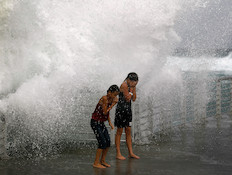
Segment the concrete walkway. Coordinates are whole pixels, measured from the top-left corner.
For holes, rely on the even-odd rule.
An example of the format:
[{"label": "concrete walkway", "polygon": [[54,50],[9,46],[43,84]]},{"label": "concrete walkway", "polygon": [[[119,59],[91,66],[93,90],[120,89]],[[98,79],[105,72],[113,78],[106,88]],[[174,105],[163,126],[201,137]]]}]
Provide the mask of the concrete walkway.
[{"label": "concrete walkway", "polygon": [[[154,142],[153,144],[141,146],[134,146],[134,152],[142,158],[138,160],[132,159],[121,161],[115,159],[115,147],[112,146],[107,157],[107,161],[111,164],[112,168],[98,169],[92,167],[95,154],[95,148],[84,148],[57,155],[44,158],[22,159],[0,160],[0,175],[92,175],[151,175],[228,175],[232,175],[232,120],[227,116],[223,116],[222,120],[210,119],[203,125],[190,125],[183,129],[177,129],[169,136],[162,137],[162,142]],[[127,156],[127,149],[125,145],[122,148],[122,152],[124,156]]]}]

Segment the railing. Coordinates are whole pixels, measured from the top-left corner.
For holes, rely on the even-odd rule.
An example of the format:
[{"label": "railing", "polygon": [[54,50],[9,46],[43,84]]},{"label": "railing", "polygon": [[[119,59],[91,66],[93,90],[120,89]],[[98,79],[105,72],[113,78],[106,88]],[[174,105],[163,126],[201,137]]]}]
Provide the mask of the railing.
[{"label": "railing", "polygon": [[[139,118],[140,122],[139,124],[136,129],[139,130],[140,134],[136,135],[139,138],[135,138],[139,144],[144,144],[149,143],[149,137],[153,137],[162,134],[168,133],[172,129],[176,127],[180,127],[184,126],[188,124],[193,124],[203,122],[209,117],[221,117],[223,114],[232,115],[232,77],[224,77],[216,80],[216,81],[209,83],[205,90],[204,88],[199,91],[197,85],[187,85],[184,87],[190,87],[187,91],[187,93],[183,93],[180,98],[178,103],[180,106],[177,105],[176,108],[168,108],[166,104],[162,104],[150,107],[143,108],[138,112],[137,113],[136,118]],[[202,101],[210,95],[209,101]],[[141,121],[145,119],[151,119],[146,121],[148,123],[141,122]],[[180,86],[179,91],[183,91]],[[152,104],[152,101],[148,102]],[[145,139],[142,137],[148,137]]]},{"label": "railing", "polygon": [[[216,98],[217,96],[216,105],[216,115],[217,117],[221,117],[222,113],[226,111],[227,113],[229,112],[230,115],[232,115],[232,77],[226,77],[224,78],[219,78],[217,82],[217,89]],[[229,109],[224,109],[226,108],[229,108],[230,111],[227,110]]]},{"label": "railing", "polygon": [[[193,89],[193,85],[189,86],[187,83],[184,87],[180,85],[177,89],[177,92],[181,92],[185,91],[185,93],[180,94],[173,98],[174,102],[170,105],[166,104],[165,102],[158,104],[158,105],[154,103],[154,99],[147,98],[142,100],[138,95],[136,102],[132,104],[133,106],[132,139],[133,142],[140,144],[144,144],[149,143],[151,137],[152,137],[156,134],[168,133],[172,129],[176,127],[181,127],[190,123],[195,123],[204,121],[208,117],[220,117],[224,114],[228,114],[232,115],[232,77],[228,77],[224,78],[220,78],[205,89],[210,89],[209,92],[202,92],[197,91],[197,84]],[[94,134],[90,127],[90,115],[88,115],[85,120],[81,120],[86,123],[78,127],[80,129],[73,130],[73,135],[70,135],[70,139],[74,138],[79,141],[83,141],[85,142],[92,141],[97,142]],[[0,157],[6,157],[6,151],[5,147],[6,139],[6,135],[5,122],[4,117],[1,117],[0,124]],[[211,93],[210,101],[206,103],[201,103],[202,94],[206,94],[207,93]],[[114,143],[116,127],[112,132],[107,123],[106,125],[111,135],[112,145]],[[115,107],[111,112],[111,119],[113,124],[113,122],[115,111]],[[125,141],[125,132],[122,136],[122,141]],[[189,87],[188,91],[185,87]],[[157,100],[162,102],[162,100]]]}]

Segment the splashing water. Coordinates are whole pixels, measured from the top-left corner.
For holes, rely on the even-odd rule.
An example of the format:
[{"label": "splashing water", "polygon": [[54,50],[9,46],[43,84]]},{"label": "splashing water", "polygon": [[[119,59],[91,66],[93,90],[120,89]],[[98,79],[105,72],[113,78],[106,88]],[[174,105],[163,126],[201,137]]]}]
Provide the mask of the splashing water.
[{"label": "splashing water", "polygon": [[[71,142],[75,139],[75,132],[87,130],[80,123],[88,123],[92,112],[99,98],[106,93],[109,86],[113,84],[120,84],[125,78],[128,73],[133,71],[138,73],[140,80],[139,85],[140,91],[146,96],[155,89],[157,95],[164,90],[172,92],[176,85],[181,83],[180,71],[175,68],[165,67],[166,57],[179,39],[172,27],[173,27],[176,14],[180,8],[181,2],[177,0],[149,0],[141,1],[137,0],[131,1],[127,0],[119,1],[110,0],[104,1],[99,0],[77,1],[73,0],[59,1],[41,0],[34,2],[28,0],[12,1],[3,1],[0,33],[0,51],[1,55],[0,64],[0,108],[7,117],[10,138],[8,147],[18,148],[30,144],[35,148],[40,149],[40,145],[56,143],[60,141]],[[161,96],[159,100],[164,100],[165,96]]]}]

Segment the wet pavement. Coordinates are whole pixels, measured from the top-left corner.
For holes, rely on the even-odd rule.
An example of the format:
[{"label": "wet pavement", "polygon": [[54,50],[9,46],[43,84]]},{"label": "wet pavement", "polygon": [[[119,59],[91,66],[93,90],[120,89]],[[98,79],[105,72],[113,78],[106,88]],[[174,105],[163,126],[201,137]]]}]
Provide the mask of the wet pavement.
[{"label": "wet pavement", "polygon": [[[104,169],[97,169],[92,167],[95,155],[95,148],[88,148],[84,147],[64,153],[47,157],[38,157],[29,159],[15,158],[0,161],[0,175],[82,175],[86,174],[99,175],[133,175],[149,175],[147,174],[157,175],[232,175],[232,120],[227,116],[223,116],[221,120],[216,120],[215,118],[211,118],[204,124],[189,125],[182,129],[176,129],[168,136],[163,136],[160,140],[149,145],[137,146],[134,145],[134,152],[141,157],[139,160],[132,159],[128,159],[121,161],[115,159],[115,147],[112,146],[107,156],[107,162],[111,164],[112,167]],[[122,149],[123,156],[127,156],[127,148],[123,144]]]}]

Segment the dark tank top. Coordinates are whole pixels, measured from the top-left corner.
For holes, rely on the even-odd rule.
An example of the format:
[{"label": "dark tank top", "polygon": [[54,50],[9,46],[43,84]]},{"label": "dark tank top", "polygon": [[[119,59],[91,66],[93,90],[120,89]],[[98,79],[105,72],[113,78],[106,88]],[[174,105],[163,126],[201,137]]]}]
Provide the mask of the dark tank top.
[{"label": "dark tank top", "polygon": [[[93,114],[92,115],[92,119],[94,120],[103,122],[107,120],[109,116],[109,112],[105,115],[103,114],[103,110],[102,106],[98,103]],[[108,104],[107,108],[109,108],[111,105],[112,104]]]},{"label": "dark tank top", "polygon": [[[127,102],[124,96],[123,92],[120,92],[119,94],[119,98],[117,106],[120,108],[124,109],[128,109],[126,110],[131,109],[131,99],[128,103],[128,100]],[[128,88],[128,93],[130,90],[130,88]]]},{"label": "dark tank top", "polygon": [[[119,97],[118,103],[117,104],[115,116],[115,120],[114,122],[115,126],[120,127],[118,128],[126,127],[130,126],[130,122],[132,121],[132,116],[131,103],[131,99],[128,103],[128,100],[127,102],[123,93],[124,92],[120,92]],[[128,91],[129,93],[129,89],[128,87]]]}]

